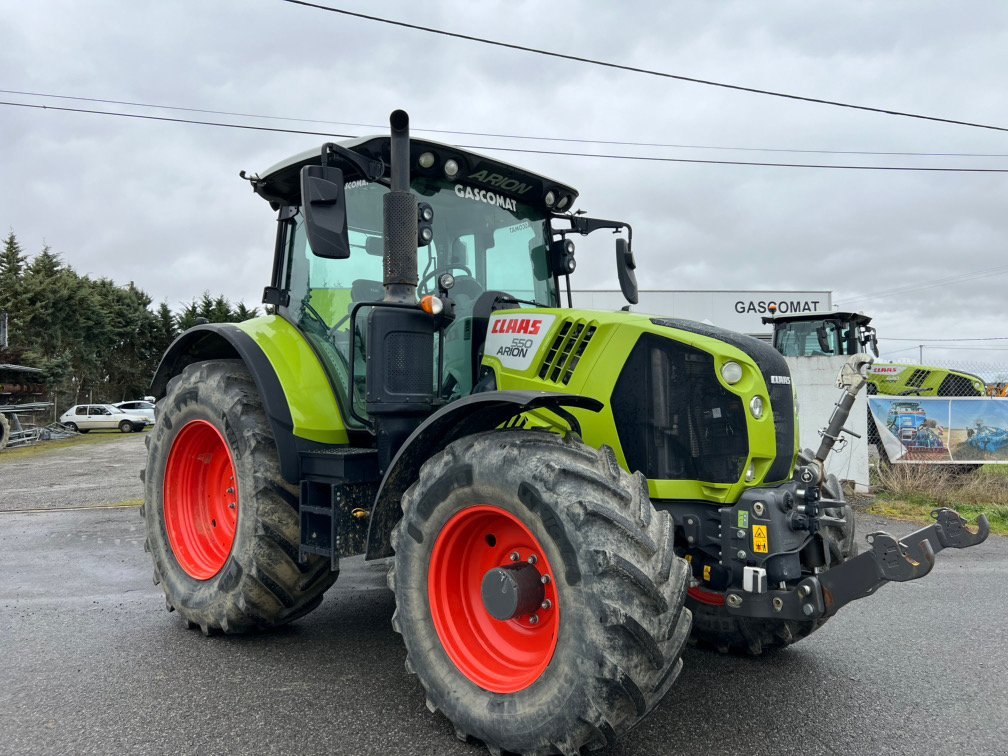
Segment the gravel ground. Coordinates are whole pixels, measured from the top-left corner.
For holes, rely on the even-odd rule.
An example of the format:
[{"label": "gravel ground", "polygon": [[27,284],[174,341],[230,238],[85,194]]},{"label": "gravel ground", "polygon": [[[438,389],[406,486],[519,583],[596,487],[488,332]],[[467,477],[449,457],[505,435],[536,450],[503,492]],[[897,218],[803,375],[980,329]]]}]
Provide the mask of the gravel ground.
[{"label": "gravel ground", "polygon": [[145,464],[146,452],[144,441],[146,433],[93,432],[74,445],[46,449],[45,442],[29,456],[0,453],[0,511],[31,509],[58,509],[119,503],[144,497],[139,475]]}]

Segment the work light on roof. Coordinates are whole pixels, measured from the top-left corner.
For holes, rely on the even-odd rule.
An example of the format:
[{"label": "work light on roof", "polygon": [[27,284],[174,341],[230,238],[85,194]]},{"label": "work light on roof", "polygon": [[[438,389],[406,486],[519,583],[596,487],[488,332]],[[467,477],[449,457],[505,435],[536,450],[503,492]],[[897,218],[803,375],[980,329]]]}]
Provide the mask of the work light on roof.
[{"label": "work light on roof", "polygon": [[434,165],[435,161],[435,157],[433,153],[428,151],[421,154],[418,160],[418,163],[421,168],[428,169]]},{"label": "work light on roof", "polygon": [[564,210],[568,206],[570,199],[569,195],[563,195],[557,203],[556,209],[560,210]]},{"label": "work light on roof", "polygon": [[553,206],[556,200],[556,194],[551,190],[545,194],[544,200],[545,204],[549,207]]},{"label": "work light on roof", "polygon": [[444,165],[444,169],[445,175],[449,178],[453,178],[459,173],[459,165],[457,161],[453,159],[448,159]]}]

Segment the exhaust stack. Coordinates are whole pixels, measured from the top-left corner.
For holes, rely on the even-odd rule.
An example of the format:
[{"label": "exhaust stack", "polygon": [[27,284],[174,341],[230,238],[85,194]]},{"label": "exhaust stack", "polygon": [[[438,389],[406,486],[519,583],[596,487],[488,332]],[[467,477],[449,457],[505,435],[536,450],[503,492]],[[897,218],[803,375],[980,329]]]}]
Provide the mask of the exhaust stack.
[{"label": "exhaust stack", "polygon": [[412,303],[416,300],[415,290],[418,282],[417,269],[418,204],[415,196],[410,190],[410,147],[408,114],[402,110],[394,110],[390,116],[391,138],[390,149],[391,191],[384,196],[384,272],[385,302]]}]

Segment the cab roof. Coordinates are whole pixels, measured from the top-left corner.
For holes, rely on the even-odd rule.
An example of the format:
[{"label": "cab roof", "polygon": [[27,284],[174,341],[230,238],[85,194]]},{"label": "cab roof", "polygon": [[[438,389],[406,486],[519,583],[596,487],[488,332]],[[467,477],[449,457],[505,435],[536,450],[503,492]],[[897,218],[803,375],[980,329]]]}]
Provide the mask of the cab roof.
[{"label": "cab roof", "polygon": [[857,326],[867,325],[872,321],[871,317],[858,312],[844,311],[822,311],[808,313],[767,316],[762,318],[762,322],[766,324],[828,320],[848,322],[853,321]]},{"label": "cab roof", "polygon": [[[447,180],[493,191],[513,197],[526,204],[545,206],[544,197],[551,190],[557,198],[554,209],[569,211],[578,196],[577,189],[539,174],[457,147],[424,139],[410,138],[410,163],[411,177],[445,177],[444,163],[453,158],[459,165],[458,173]],[[290,157],[272,166],[262,173],[250,178],[254,191],[275,206],[300,204],[300,169],[307,165],[319,165],[321,161],[321,148],[315,148]],[[382,160],[385,165],[385,178],[389,178],[390,136],[361,137],[337,143],[368,158]],[[339,167],[344,171],[347,182],[363,177],[349,161],[339,160]],[[429,152],[434,155],[434,164],[429,168],[421,168],[418,162],[420,155]],[[564,196],[568,198],[563,207],[557,207]]]}]

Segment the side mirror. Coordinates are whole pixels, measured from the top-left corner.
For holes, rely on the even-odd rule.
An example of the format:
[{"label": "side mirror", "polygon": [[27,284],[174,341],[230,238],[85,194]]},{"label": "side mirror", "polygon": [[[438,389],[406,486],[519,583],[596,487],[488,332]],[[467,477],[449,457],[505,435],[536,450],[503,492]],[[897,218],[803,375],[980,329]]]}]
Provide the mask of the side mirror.
[{"label": "side mirror", "polygon": [[833,349],[829,342],[826,326],[821,324],[816,330],[817,339],[821,351],[827,354],[833,354]]},{"label": "side mirror", "polygon": [[631,304],[637,304],[639,299],[637,282],[635,272],[636,264],[628,240],[621,238],[616,238],[616,262],[619,281],[622,292],[626,300]]},{"label": "side mirror", "polygon": [[344,259],[350,257],[350,250],[347,225],[344,179],[342,170],[331,166],[309,165],[301,169],[301,192],[307,237],[313,254],[320,257],[334,259]]}]

